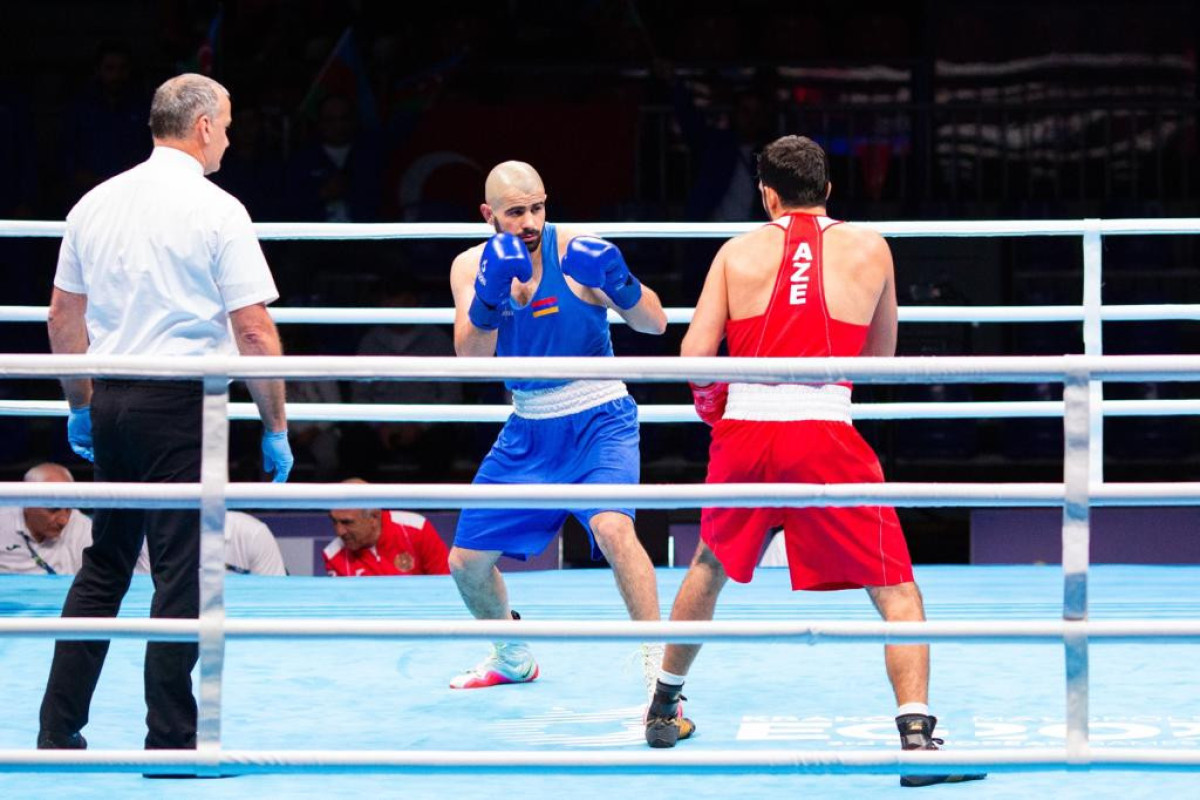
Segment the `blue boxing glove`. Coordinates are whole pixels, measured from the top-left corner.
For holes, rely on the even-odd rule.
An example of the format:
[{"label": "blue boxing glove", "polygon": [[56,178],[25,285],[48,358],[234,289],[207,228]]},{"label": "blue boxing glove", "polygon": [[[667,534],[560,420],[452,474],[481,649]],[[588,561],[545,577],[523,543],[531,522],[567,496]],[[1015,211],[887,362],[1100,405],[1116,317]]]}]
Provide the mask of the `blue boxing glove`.
[{"label": "blue boxing glove", "polygon": [[562,272],[584,286],[599,288],[622,310],[630,309],[640,301],[642,294],[641,283],[629,270],[620,251],[615,245],[596,237],[580,236],[571,240],[562,262]]},{"label": "blue boxing glove", "polygon": [[90,405],[79,408],[70,408],[67,424],[67,433],[69,445],[73,451],[90,462],[94,462],[94,453],[92,427],[92,422],[90,414]]},{"label": "blue boxing glove", "polygon": [[479,329],[490,331],[499,327],[503,303],[509,300],[511,293],[511,285],[514,278],[521,282],[529,281],[532,276],[532,260],[528,250],[520,238],[510,233],[499,233],[491,237],[484,247],[474,285],[475,295],[468,312],[469,320]]},{"label": "blue boxing glove", "polygon": [[294,458],[287,437],[287,431],[271,432],[264,430],[262,440],[263,467],[265,472],[273,474],[272,482],[286,482],[294,463]]}]

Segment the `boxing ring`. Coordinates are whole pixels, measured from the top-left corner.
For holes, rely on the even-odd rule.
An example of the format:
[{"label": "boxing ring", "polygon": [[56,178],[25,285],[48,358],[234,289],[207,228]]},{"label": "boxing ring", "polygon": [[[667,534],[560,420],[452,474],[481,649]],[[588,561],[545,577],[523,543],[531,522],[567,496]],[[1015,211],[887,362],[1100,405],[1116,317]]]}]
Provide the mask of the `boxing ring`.
[{"label": "boxing ring", "polygon": [[[120,773],[172,768],[255,777],[187,786],[194,793],[319,795],[402,786],[404,796],[559,795],[566,779],[574,792],[667,791],[709,796],[797,789],[851,796],[892,788],[898,773],[972,770],[996,773],[990,780],[949,790],[1000,798],[1034,791],[1161,796],[1193,792],[1200,761],[1200,703],[1195,698],[1195,646],[1200,637],[1200,567],[1089,566],[1089,511],[1102,506],[1200,505],[1200,483],[1106,483],[1101,469],[1103,417],[1199,413],[1197,402],[1103,400],[1102,383],[1198,380],[1200,356],[1103,356],[1100,324],[1107,320],[1199,319],[1200,306],[1103,306],[1099,300],[1103,235],[1200,233],[1200,220],[1089,220],[1062,222],[896,223],[873,225],[887,236],[1082,236],[1085,286],[1081,305],[1019,308],[901,308],[901,322],[1082,322],[1085,354],[1056,357],[960,357],[873,359],[455,359],[323,357],[177,359],[0,355],[0,378],[108,376],[202,379],[205,397],[202,481],[198,484],[0,484],[3,504],[200,507],[202,520],[200,620],[146,620],[150,583],[138,579],[118,620],[55,619],[70,579],[16,578],[0,582],[0,663],[21,665],[0,730],[0,791],[9,796],[149,792],[155,787],[121,774],[91,775],[65,792],[55,772]],[[227,482],[228,421],[254,412],[228,403],[228,379],[481,380],[532,376],[641,381],[710,380],[887,383],[1063,383],[1062,403],[891,403],[855,408],[857,418],[1062,416],[1066,435],[1062,483],[815,485],[480,486],[424,484],[237,484]],[[920,567],[930,623],[882,623],[861,592],[791,595],[784,571],[760,570],[753,585],[728,589],[712,623],[629,623],[607,571],[510,574],[510,594],[524,616],[519,634],[533,643],[545,676],[532,684],[471,693],[448,690],[448,677],[477,659],[480,641],[513,634],[511,624],[469,620],[448,578],[355,582],[225,575],[221,556],[224,508],[445,507],[589,507],[599,500],[644,508],[756,505],[846,505],[885,503],[902,507],[1062,507],[1064,567]],[[89,751],[33,751],[36,711],[54,638],[116,638],[93,708]],[[141,751],[139,639],[200,641],[198,750]],[[651,751],[641,742],[641,671],[616,667],[642,640],[710,642],[688,681],[688,712],[699,725],[698,738],[669,751]],[[878,644],[934,642],[931,702],[948,748],[938,752],[899,752]],[[289,420],[502,420],[506,407],[289,406]],[[260,225],[262,238],[481,237],[483,225]],[[449,310],[277,309],[278,322],[450,322]],[[752,225],[591,225],[603,236],[729,236]],[[0,409],[9,415],[65,415],[61,401],[8,401]],[[694,422],[690,406],[643,407],[643,422]],[[3,223],[0,234],[57,236],[61,223]],[[660,598],[666,611],[683,570],[659,570]],[[35,321],[45,309],[6,307],[0,319]],[[671,322],[687,321],[688,309],[670,309]]]}]

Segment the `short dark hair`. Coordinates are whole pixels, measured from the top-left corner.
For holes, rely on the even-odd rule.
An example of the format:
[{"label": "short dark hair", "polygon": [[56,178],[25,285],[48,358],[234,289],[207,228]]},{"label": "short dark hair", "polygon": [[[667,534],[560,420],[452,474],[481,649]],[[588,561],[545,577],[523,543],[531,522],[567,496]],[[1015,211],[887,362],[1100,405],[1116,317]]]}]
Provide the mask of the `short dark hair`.
[{"label": "short dark hair", "polygon": [[827,155],[821,146],[806,136],[788,135],[769,143],[758,156],[757,163],[758,178],[764,186],[777,192],[783,204],[789,207],[804,207],[825,205],[826,192],[829,181],[829,164]]}]

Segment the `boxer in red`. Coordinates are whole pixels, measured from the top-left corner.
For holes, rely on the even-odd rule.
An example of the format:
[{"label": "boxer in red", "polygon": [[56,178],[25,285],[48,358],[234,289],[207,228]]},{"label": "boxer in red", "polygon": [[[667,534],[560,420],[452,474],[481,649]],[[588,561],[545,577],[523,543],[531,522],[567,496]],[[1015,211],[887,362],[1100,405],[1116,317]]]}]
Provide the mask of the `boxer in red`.
[{"label": "boxer in red", "polygon": [[[886,242],[877,233],[828,218],[825,206],[831,188],[827,156],[820,146],[806,137],[786,136],[768,145],[758,158],[759,190],[771,223],[727,242],[714,259],[681,349],[684,356],[715,356],[723,338],[732,357],[893,356],[896,350],[897,314],[892,258]],[[727,578],[748,583],[770,527],[783,525],[792,585],[797,590],[865,588],[882,617],[890,621],[924,621],[922,597],[913,579],[909,553],[894,510],[889,507],[712,509],[702,510],[700,546],[674,602],[671,620],[709,620]],[[879,459],[851,425],[851,387],[847,384],[816,385],[693,384],[694,402],[702,419],[713,426],[707,482],[882,483]],[[928,705],[929,650],[927,645],[887,645],[884,658],[898,707],[896,719],[903,749],[938,749]],[[695,727],[682,717],[679,692],[700,645],[668,644],[662,670],[646,720],[646,740],[651,747],[671,747]],[[906,775],[900,784],[911,787],[976,779],[984,775]]]}]

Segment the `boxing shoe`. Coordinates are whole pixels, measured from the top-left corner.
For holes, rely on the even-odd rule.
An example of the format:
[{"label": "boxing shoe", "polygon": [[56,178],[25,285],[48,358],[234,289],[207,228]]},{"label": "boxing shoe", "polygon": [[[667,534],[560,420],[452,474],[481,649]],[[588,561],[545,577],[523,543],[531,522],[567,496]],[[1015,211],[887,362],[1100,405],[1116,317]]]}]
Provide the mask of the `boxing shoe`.
[{"label": "boxing shoe", "polygon": [[693,721],[683,716],[682,701],[687,699],[680,694],[681,687],[656,682],[656,689],[644,718],[645,738],[648,745],[653,748],[673,748],[679,740],[688,739],[695,733],[696,727]]},{"label": "boxing shoe", "polygon": [[450,683],[451,689],[474,689],[507,684],[531,682],[539,676],[539,669],[527,646],[521,643],[495,643],[491,654],[473,668],[455,677]]},{"label": "boxing shoe", "polygon": [[38,733],[36,749],[78,749],[85,750],[88,746],[86,740],[80,732],[68,733],[54,733],[42,730]]},{"label": "boxing shoe", "polygon": [[[938,750],[940,745],[944,744],[943,740],[932,736],[937,721],[936,717],[920,714],[907,714],[896,717],[896,722],[901,738],[902,750]],[[953,783],[985,779],[987,774],[960,774],[958,775],[901,775],[900,782],[901,787],[921,787],[943,783]]]}]

